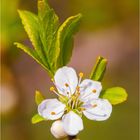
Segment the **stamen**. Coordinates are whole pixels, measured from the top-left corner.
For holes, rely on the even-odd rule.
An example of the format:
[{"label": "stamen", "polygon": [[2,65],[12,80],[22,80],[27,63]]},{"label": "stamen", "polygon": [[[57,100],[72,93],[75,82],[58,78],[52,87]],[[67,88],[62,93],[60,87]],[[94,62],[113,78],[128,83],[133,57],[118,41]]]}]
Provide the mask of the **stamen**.
[{"label": "stamen", "polygon": [[68,83],[65,83],[66,88],[70,89],[68,90],[70,91],[66,93],[70,93],[68,94],[69,96],[69,98],[72,94],[72,92],[70,87]]},{"label": "stamen", "polygon": [[81,72],[79,74],[79,80],[78,84],[80,84],[81,81],[83,76],[85,75]]},{"label": "stamen", "polygon": [[97,104],[95,104],[91,106],[94,108],[97,107]]},{"label": "stamen", "polygon": [[78,85],[76,88],[76,92],[75,93],[77,99],[80,95],[80,87]]},{"label": "stamen", "polygon": [[58,86],[55,82],[53,78],[51,80],[56,88],[63,92],[65,92],[65,88],[64,90],[63,88]]},{"label": "stamen", "polygon": [[65,85],[66,87],[70,87],[69,86],[66,82]]},{"label": "stamen", "polygon": [[71,105],[72,98],[70,98],[67,103],[67,105]]},{"label": "stamen", "polygon": [[77,98],[76,99],[75,106],[77,109],[79,102],[79,94]]},{"label": "stamen", "polygon": [[72,109],[74,109],[75,103],[75,101],[73,101],[72,104]]},{"label": "stamen", "polygon": [[[58,86],[55,82],[54,78],[51,79],[51,80],[56,88],[62,91],[63,92],[65,92],[65,89],[61,87]],[[52,89],[52,87],[50,88]],[[53,91],[54,90],[52,90],[52,91]]]},{"label": "stamen", "polygon": [[80,90],[80,87],[78,86],[77,85],[76,89],[79,93]]},{"label": "stamen", "polygon": [[60,94],[56,92],[54,87],[50,87],[50,91],[51,91],[57,95],[62,98],[62,96]]},{"label": "stamen", "polygon": [[86,98],[92,94],[93,92],[95,94],[97,92],[96,89],[95,90],[94,88],[90,94],[86,94],[86,93],[82,95],[82,98]]},{"label": "stamen", "polygon": [[52,77],[51,81],[54,82],[54,79]]},{"label": "stamen", "polygon": [[52,87],[50,87],[50,91],[55,91],[55,89],[52,85]]},{"label": "stamen", "polygon": [[93,89],[92,92],[95,93],[96,93],[96,89]]},{"label": "stamen", "polygon": [[55,112],[51,112],[51,115],[56,115],[56,113]]},{"label": "stamen", "polygon": [[82,78],[84,75],[81,71],[79,74],[79,78],[80,76]]},{"label": "stamen", "polygon": [[80,96],[80,92],[77,92],[77,95]]},{"label": "stamen", "polygon": [[80,108],[80,111],[85,111],[87,109],[85,108]]},{"label": "stamen", "polygon": [[70,93],[68,91],[67,93],[68,97],[70,97]]}]

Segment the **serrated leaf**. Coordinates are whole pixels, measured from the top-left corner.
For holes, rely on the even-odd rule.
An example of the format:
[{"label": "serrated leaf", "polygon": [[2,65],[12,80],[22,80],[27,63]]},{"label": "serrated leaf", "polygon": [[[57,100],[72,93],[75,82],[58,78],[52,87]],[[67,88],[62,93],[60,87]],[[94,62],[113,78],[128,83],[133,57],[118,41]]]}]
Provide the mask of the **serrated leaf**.
[{"label": "serrated leaf", "polygon": [[58,54],[60,50],[59,48],[55,48],[55,46],[52,46],[52,44],[54,41],[55,35],[55,31],[56,33],[59,24],[59,20],[57,15],[55,14],[54,10],[50,8],[47,2],[48,1],[44,1],[40,0],[38,2],[38,15],[40,30],[40,36],[45,52],[46,55],[48,59],[51,70],[53,71],[54,64],[55,66],[56,64],[57,56],[57,52]]},{"label": "serrated leaf", "polygon": [[36,91],[35,94],[35,101],[38,106],[44,99],[45,99],[43,95],[38,91]]},{"label": "serrated leaf", "polygon": [[14,45],[16,45],[16,47],[21,49],[22,50],[30,56],[38,63],[45,69],[49,72],[50,76],[51,75],[53,74],[51,72],[48,68],[42,61],[39,57],[35,50],[32,49],[27,46],[24,45],[20,43],[15,42]]},{"label": "serrated leaf", "polygon": [[107,59],[104,58],[99,56],[93,69],[90,76],[90,79],[98,81],[101,81],[104,75],[106,68],[107,63]]},{"label": "serrated leaf", "polygon": [[42,47],[42,44],[40,39],[39,30],[38,17],[34,14],[28,11],[22,10],[24,11],[18,10],[18,12],[20,16],[21,20],[22,18],[22,23],[24,26],[25,30],[27,33],[29,38],[32,43],[33,47],[35,48],[36,52],[40,58],[43,62],[44,63],[47,65],[48,65],[46,57],[44,51]]},{"label": "serrated leaf", "polygon": [[32,124],[35,124],[45,120],[43,117],[38,114],[35,114],[32,118],[31,120]]},{"label": "serrated leaf", "polygon": [[34,59],[39,63],[42,64],[43,63],[40,59],[35,51],[27,46],[24,45],[20,43],[15,42],[14,45],[16,45],[16,47],[21,49],[30,56]]},{"label": "serrated leaf", "polygon": [[127,94],[126,90],[124,88],[118,87],[112,87],[114,88],[109,88],[103,91],[102,90],[101,97],[101,98],[108,99],[109,100],[111,104],[115,105],[123,102],[126,101],[128,95]]},{"label": "serrated leaf", "polygon": [[79,24],[81,20],[82,15],[81,14],[77,14],[79,15],[72,16],[67,19],[66,20],[59,28],[57,32],[56,40],[56,44],[54,44],[60,48],[60,53],[59,58],[60,56],[59,60],[60,58],[60,66],[62,66],[66,65],[69,61],[72,54],[73,46],[73,35],[78,31],[79,25]]},{"label": "serrated leaf", "polygon": [[45,65],[51,76],[52,77],[58,68],[63,66],[67,64],[69,61],[72,54],[73,46],[73,36],[77,30],[81,19],[81,14],[76,15],[69,18],[60,26],[59,25],[59,20],[53,9],[49,7],[48,2],[47,0],[38,0],[38,15],[36,15],[32,13],[27,11],[23,11],[19,10],[19,14],[22,20],[22,22],[27,33],[35,49],[36,54],[37,54],[41,61],[41,64]]}]

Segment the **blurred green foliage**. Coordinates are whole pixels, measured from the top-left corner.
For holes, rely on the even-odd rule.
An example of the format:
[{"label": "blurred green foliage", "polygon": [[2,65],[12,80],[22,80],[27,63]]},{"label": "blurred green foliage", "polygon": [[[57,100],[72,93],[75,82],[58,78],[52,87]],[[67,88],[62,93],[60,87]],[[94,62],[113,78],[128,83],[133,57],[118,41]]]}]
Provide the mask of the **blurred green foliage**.
[{"label": "blurred green foliage", "polygon": [[132,18],[138,16],[138,6],[139,1],[137,0],[115,0],[117,1],[111,0],[87,0],[89,1],[81,0],[71,0],[70,3],[71,8],[70,8],[74,14],[77,11],[81,12],[84,16],[83,23],[84,28],[87,29],[92,29],[96,30],[102,28],[108,27],[114,24],[118,23],[122,21],[129,20],[127,19]]},{"label": "blurred green foliage", "polygon": [[20,21],[19,17],[17,15],[17,9],[19,4],[19,0],[1,0],[1,31],[0,29],[1,37],[1,44],[2,49],[7,49],[5,48],[9,49],[13,44],[13,41],[22,39],[23,37],[22,27]]}]

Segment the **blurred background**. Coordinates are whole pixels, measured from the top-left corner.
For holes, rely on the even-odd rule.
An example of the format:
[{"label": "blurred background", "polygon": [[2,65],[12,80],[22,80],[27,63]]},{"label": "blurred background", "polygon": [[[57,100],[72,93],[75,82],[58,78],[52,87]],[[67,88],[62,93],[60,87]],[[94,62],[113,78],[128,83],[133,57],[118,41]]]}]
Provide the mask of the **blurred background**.
[{"label": "blurred background", "polygon": [[[80,140],[102,140],[100,139],[109,140],[138,140],[139,126],[138,106],[139,90],[139,69],[138,64],[139,60],[138,31],[138,0],[70,0],[49,0],[50,5],[53,7],[60,18],[61,22],[70,16],[79,13],[83,13],[83,20],[79,32],[75,37],[75,46],[70,64],[68,65],[75,68],[77,72],[81,71],[85,73],[85,77],[87,78],[98,56],[100,55],[108,59],[108,64],[106,73],[103,82],[103,87],[105,88],[115,86],[123,86],[127,91],[129,96],[127,101],[119,105],[113,107],[113,112],[109,120],[102,122],[89,121],[88,119],[84,118],[84,123],[85,129],[79,135]],[[54,140],[55,138],[51,135],[50,130],[51,122],[44,122],[34,125],[31,124],[31,118],[36,112],[37,105],[36,107],[34,100],[34,94],[36,89],[40,90],[48,99],[52,96],[49,92],[49,88],[52,84],[49,77],[44,69],[39,65],[30,57],[20,50],[17,49],[13,44],[14,41],[30,44],[17,13],[17,9],[25,9],[37,13],[37,0],[1,0],[1,47],[0,51],[1,57],[1,102],[0,111],[2,122],[2,130],[1,132],[2,140]]]}]

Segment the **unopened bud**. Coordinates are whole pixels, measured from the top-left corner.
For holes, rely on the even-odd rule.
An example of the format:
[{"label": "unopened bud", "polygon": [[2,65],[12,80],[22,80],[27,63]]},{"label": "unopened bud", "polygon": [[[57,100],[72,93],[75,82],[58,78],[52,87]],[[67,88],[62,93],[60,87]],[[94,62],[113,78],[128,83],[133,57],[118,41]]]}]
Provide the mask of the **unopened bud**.
[{"label": "unopened bud", "polygon": [[63,128],[62,121],[60,120],[58,120],[54,122],[51,127],[51,132],[55,138],[59,139],[62,138],[66,137],[67,135],[64,130]]}]

